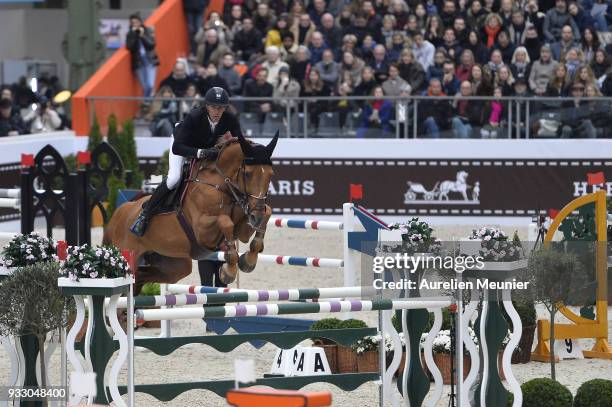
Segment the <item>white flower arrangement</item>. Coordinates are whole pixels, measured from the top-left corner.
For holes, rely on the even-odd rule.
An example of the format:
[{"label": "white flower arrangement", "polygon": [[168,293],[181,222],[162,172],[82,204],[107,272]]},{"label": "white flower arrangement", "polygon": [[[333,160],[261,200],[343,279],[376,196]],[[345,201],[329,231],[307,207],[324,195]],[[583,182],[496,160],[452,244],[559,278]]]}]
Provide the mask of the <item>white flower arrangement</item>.
[{"label": "white flower arrangement", "polygon": [[21,267],[35,264],[39,262],[54,261],[59,261],[56,253],[57,247],[57,242],[35,231],[28,234],[17,235],[3,247],[0,253],[2,265],[8,267]]},{"label": "white flower arrangement", "polygon": [[429,252],[432,253],[439,251],[442,243],[432,235],[433,229],[429,226],[427,222],[419,221],[419,218],[413,218],[409,221],[404,223],[392,223],[388,225],[389,229],[394,230],[399,230],[402,236],[402,242],[401,251],[409,254]]},{"label": "white flower arrangement", "polygon": [[[450,354],[451,350],[451,341],[450,330],[440,330],[436,336],[433,341],[432,348],[433,353],[445,353]],[[468,327],[468,331],[471,338],[478,348],[478,338],[476,335],[474,330],[470,327]],[[421,350],[423,350],[426,339],[429,333],[427,331],[421,335],[420,346]],[[463,351],[466,351],[465,346]]]},{"label": "white flower arrangement", "polygon": [[[450,330],[441,330],[435,337],[432,345],[432,349],[433,353],[445,353],[450,354],[451,348],[451,341]],[[475,344],[477,349],[479,348],[479,340],[474,330],[470,327],[468,327],[468,331],[471,339],[474,344]],[[510,339],[511,330],[508,330],[502,342],[502,346],[505,347],[508,343]],[[428,332],[426,332],[421,335],[420,346],[421,350],[423,350],[426,339],[428,335]],[[464,352],[467,353],[467,349],[464,345]]]},{"label": "white flower arrangement", "polygon": [[481,240],[481,247],[478,254],[483,257],[483,261],[495,262],[512,261],[520,260],[524,255],[520,241],[516,234],[512,241],[508,240],[508,235],[501,229],[490,227],[482,227],[481,229],[472,231],[472,235],[467,238],[470,240]]},{"label": "white flower arrangement", "polygon": [[124,277],[131,272],[128,262],[119,251],[118,249],[112,246],[99,246],[93,247],[86,244],[80,246],[69,246],[66,253],[66,259],[60,262],[60,271],[62,275],[76,282],[81,278],[113,278]]},{"label": "white flower arrangement", "polygon": [[[378,335],[368,336],[358,340],[355,344],[352,345],[352,349],[359,355],[361,355],[367,351],[378,351],[381,339],[381,335],[379,333]],[[394,347],[393,342],[389,334],[385,334],[385,352],[388,353],[393,351]],[[400,335],[402,340],[403,344],[403,335]]]}]

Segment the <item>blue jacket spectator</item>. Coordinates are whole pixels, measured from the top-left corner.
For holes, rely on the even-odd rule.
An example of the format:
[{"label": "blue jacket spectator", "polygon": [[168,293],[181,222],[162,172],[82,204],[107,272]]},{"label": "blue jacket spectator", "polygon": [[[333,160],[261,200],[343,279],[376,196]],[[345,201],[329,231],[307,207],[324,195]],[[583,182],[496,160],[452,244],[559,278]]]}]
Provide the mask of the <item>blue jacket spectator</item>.
[{"label": "blue jacket spectator", "polygon": [[311,42],[309,47],[310,55],[310,63],[314,65],[321,61],[323,58],[323,54],[324,50],[328,48],[321,33],[317,31],[312,34],[311,38]]},{"label": "blue jacket spectator", "polygon": [[570,2],[568,8],[569,13],[576,24],[580,32],[583,32],[585,28],[591,28],[595,26],[595,21],[593,17],[587,12],[578,6],[577,2]]},{"label": "blue jacket spectator", "polygon": [[382,87],[378,86],[373,89],[372,96],[379,98],[377,99],[368,101],[363,108],[359,127],[357,130],[357,137],[361,138],[369,136],[374,136],[379,131],[381,137],[385,137],[385,133],[390,133],[392,129],[391,126],[390,121],[393,115],[393,105],[389,100],[381,99],[385,96]]}]

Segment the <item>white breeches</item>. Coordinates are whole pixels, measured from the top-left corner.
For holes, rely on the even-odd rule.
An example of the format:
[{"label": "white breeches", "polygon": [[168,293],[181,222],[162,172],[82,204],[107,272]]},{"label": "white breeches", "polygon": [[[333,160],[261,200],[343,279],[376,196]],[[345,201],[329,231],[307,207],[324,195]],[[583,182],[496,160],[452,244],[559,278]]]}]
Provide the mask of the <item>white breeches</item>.
[{"label": "white breeches", "polygon": [[166,182],[167,188],[171,190],[175,188],[181,182],[182,169],[185,158],[179,155],[175,155],[172,151],[172,147],[174,139],[172,136],[171,138],[169,154],[169,168]]}]

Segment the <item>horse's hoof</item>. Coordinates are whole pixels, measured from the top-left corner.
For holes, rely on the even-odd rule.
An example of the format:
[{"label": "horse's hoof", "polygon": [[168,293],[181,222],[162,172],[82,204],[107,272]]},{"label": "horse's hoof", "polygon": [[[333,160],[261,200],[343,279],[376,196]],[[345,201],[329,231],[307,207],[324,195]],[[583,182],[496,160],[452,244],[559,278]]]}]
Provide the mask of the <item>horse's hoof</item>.
[{"label": "horse's hoof", "polygon": [[223,284],[228,285],[234,282],[236,278],[235,274],[234,276],[233,276],[229,274],[224,270],[226,269],[222,269],[220,274],[219,272],[219,275],[220,279]]},{"label": "horse's hoof", "polygon": [[256,265],[255,264],[251,265],[247,263],[246,254],[241,254],[238,261],[238,266],[241,271],[246,273],[250,273],[254,270]]}]

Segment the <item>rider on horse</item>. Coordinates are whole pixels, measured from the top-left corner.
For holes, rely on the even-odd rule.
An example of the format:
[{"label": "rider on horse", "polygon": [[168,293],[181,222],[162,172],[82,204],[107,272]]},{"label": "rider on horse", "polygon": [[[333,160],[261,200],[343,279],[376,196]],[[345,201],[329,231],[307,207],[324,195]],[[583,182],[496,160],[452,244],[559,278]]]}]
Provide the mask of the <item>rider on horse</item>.
[{"label": "rider on horse", "polygon": [[180,184],[183,165],[186,159],[198,159],[203,158],[215,160],[219,152],[212,147],[228,132],[235,136],[242,135],[239,122],[236,116],[228,111],[229,99],[228,93],[222,88],[214,87],[207,91],[204,100],[204,106],[193,109],[185,118],[182,124],[178,124],[175,128],[175,134],[169,154],[169,170],[167,176],[156,189],[149,200],[143,206],[143,210],[130,229],[133,233],[140,237],[144,236],[147,226],[155,210],[165,199],[172,190]]}]

